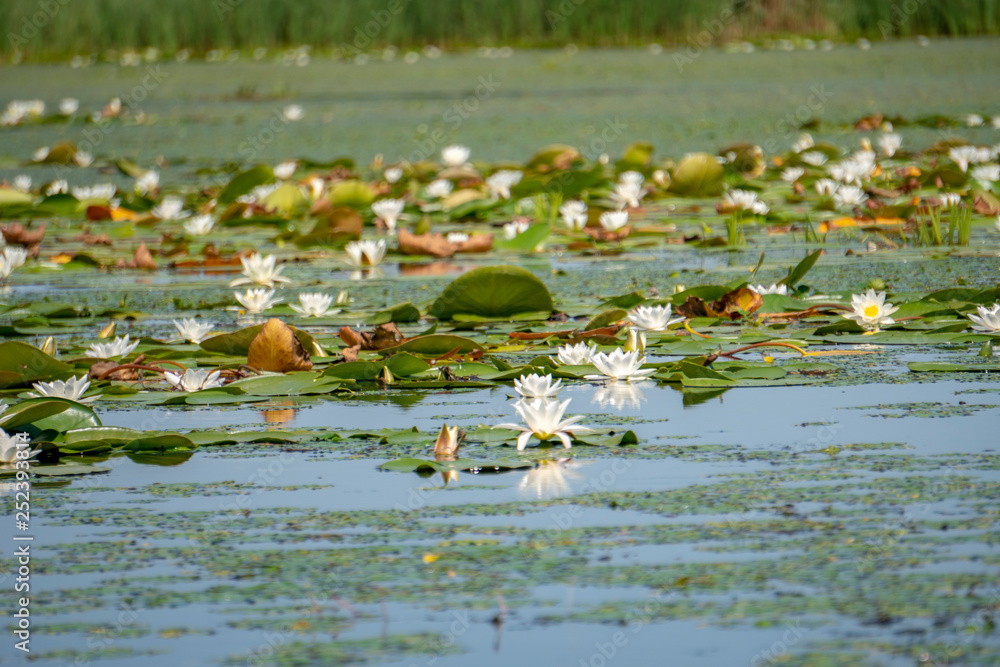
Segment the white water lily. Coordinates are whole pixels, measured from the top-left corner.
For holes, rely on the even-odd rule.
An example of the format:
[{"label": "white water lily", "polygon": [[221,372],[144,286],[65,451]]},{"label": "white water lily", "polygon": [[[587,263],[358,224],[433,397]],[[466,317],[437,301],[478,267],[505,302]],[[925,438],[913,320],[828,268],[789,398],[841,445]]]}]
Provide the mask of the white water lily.
[{"label": "white water lily", "polygon": [[974,323],[973,329],[984,332],[991,333],[1000,333],[1000,303],[994,303],[992,307],[988,308],[984,306],[977,306],[978,316],[970,314],[968,316],[970,320]]},{"label": "white water lily", "polygon": [[826,178],[820,178],[814,184],[814,188],[820,196],[832,196],[836,191],[838,187],[838,183],[832,179]]},{"label": "white water lily", "polygon": [[69,116],[75,113],[79,108],[79,101],[74,98],[63,98],[59,104],[59,110],[62,115]]},{"label": "white water lily", "polygon": [[844,184],[839,187],[833,196],[837,207],[844,208],[857,206],[866,201],[868,197],[862,189],[856,186]]},{"label": "white water lily", "polygon": [[374,267],[381,263],[385,255],[387,247],[385,239],[379,239],[377,240],[371,240],[353,241],[347,244],[345,248],[348,258],[346,261],[349,265],[356,267]]},{"label": "white water lily", "polygon": [[293,122],[301,120],[304,116],[304,110],[302,106],[297,104],[289,105],[284,108],[282,113],[286,120]]},{"label": "white water lily", "polygon": [[893,133],[887,133],[880,136],[878,143],[880,149],[886,157],[893,157],[902,144],[902,138],[900,135]]},{"label": "white water lily", "polygon": [[67,181],[63,179],[59,179],[48,184],[44,193],[47,196],[53,196],[59,194],[66,194],[69,190]]},{"label": "white water lily", "polygon": [[269,289],[263,288],[249,289],[244,293],[235,292],[234,295],[236,299],[246,310],[250,314],[258,314],[268,309],[281,302],[282,298],[274,298],[274,289]]},{"label": "white water lily", "polygon": [[1000,165],[992,164],[983,164],[972,169],[970,173],[971,178],[976,181],[984,190],[990,190],[995,182],[1000,180]]},{"label": "white water lily", "polygon": [[89,403],[94,401],[99,397],[93,396],[84,399],[80,399],[90,386],[90,380],[85,376],[75,376],[65,381],[59,380],[51,382],[38,382],[31,385],[37,393],[28,393],[29,397],[38,397],[61,398],[82,403]]},{"label": "white water lily", "polygon": [[984,118],[978,114],[972,113],[965,116],[965,122],[968,127],[978,127],[984,125]]},{"label": "white water lily", "polygon": [[80,167],[88,167],[93,163],[94,157],[92,153],[77,150],[77,152],[73,154],[73,161]]},{"label": "white water lily", "polygon": [[629,218],[628,211],[624,210],[618,211],[607,211],[601,214],[599,220],[601,227],[607,231],[612,232],[617,232],[628,224]]},{"label": "white water lily", "polygon": [[613,380],[632,381],[643,379],[654,373],[657,369],[640,369],[646,361],[646,357],[640,357],[638,351],[627,352],[619,347],[609,354],[599,352],[592,355],[591,362],[603,375],[586,375],[586,379],[595,380],[609,379]]},{"label": "white water lily", "polygon": [[19,247],[5,246],[0,254],[0,283],[5,282],[15,270],[26,264],[27,252],[24,248]]},{"label": "white water lily", "polygon": [[30,192],[32,180],[31,176],[22,174],[14,177],[13,184],[14,189],[23,192]]},{"label": "white water lily", "polygon": [[115,337],[111,343],[96,343],[91,345],[86,352],[90,358],[105,359],[123,358],[132,352],[139,344],[138,340],[130,342],[130,338],[128,334],[123,337]]},{"label": "white water lily", "polygon": [[389,232],[391,233],[395,231],[399,219],[403,211],[405,202],[401,199],[396,199],[386,198],[374,202],[371,207],[376,216],[384,221]]},{"label": "white water lily", "polygon": [[165,372],[165,380],[174,388],[184,392],[192,392],[219,387],[223,386],[223,382],[220,378],[221,372],[218,370],[209,371],[206,369],[192,369],[188,368],[184,373]]},{"label": "white water lily", "polygon": [[450,181],[443,179],[438,179],[428,184],[425,190],[427,196],[433,199],[439,199],[447,197],[452,191],[453,185]]},{"label": "white water lily", "polygon": [[672,318],[672,306],[668,304],[665,306],[659,305],[651,307],[643,306],[638,306],[631,311],[628,316],[628,320],[636,327],[641,330],[648,331],[661,331],[666,330],[669,325],[683,321],[684,317]]},{"label": "white water lily", "polygon": [[512,240],[529,228],[529,223],[526,221],[512,221],[503,225],[503,230],[504,238],[507,240]]},{"label": "white water lily", "polygon": [[[12,435],[0,428],[0,463],[5,467],[9,467],[19,461],[25,461],[39,454],[41,450],[35,450],[29,451],[25,457],[18,457],[18,450],[25,449],[28,443],[26,434],[19,433]],[[23,443],[26,446],[18,447],[19,443]]]},{"label": "white water lily", "polygon": [[506,423],[497,425],[493,428],[507,428],[521,431],[517,441],[517,450],[524,450],[529,439],[534,435],[539,441],[544,442],[554,437],[558,438],[567,449],[572,446],[571,439],[574,432],[590,431],[592,429],[574,424],[583,416],[575,416],[564,420],[563,416],[571,400],[561,401],[537,398],[535,399],[518,401],[514,406],[526,425]]},{"label": "white water lily", "polygon": [[628,207],[638,207],[645,193],[643,187],[644,177],[641,173],[634,171],[627,171],[620,174],[618,183],[616,183],[614,190],[611,195],[612,200],[614,200],[619,210]]},{"label": "white water lily", "polygon": [[967,171],[970,162],[976,161],[979,155],[978,149],[974,146],[956,146],[949,150],[948,156],[963,172]]},{"label": "white water lily", "polygon": [[961,195],[956,193],[944,193],[939,196],[940,204],[941,206],[945,206],[951,208],[959,205],[961,201]]},{"label": "white water lily", "polygon": [[135,185],[135,190],[140,194],[144,196],[156,191],[159,186],[159,173],[154,170],[149,170],[137,179]]},{"label": "white water lily", "polygon": [[586,203],[578,200],[571,200],[564,203],[559,209],[560,215],[563,221],[570,230],[577,231],[582,230],[586,225],[588,220]]},{"label": "white water lily", "polygon": [[180,197],[172,196],[167,196],[156,206],[152,209],[151,213],[161,220],[177,220],[188,216],[183,209],[184,202]]},{"label": "white water lily", "polygon": [[467,163],[471,154],[470,148],[460,145],[450,145],[441,150],[441,156],[443,163],[448,167],[461,167]]},{"label": "white water lily", "polygon": [[276,266],[277,259],[275,255],[262,256],[255,252],[249,256],[240,258],[243,268],[243,276],[232,280],[229,285],[233,287],[246,284],[255,284],[273,288],[276,283],[288,283],[292,281],[288,278],[280,275],[283,267]]},{"label": "white water lily", "polygon": [[855,312],[843,314],[845,318],[854,320],[866,330],[873,333],[878,331],[880,327],[894,324],[895,320],[888,316],[900,309],[889,303],[885,303],[886,293],[882,292],[876,293],[874,289],[869,289],[866,293],[852,295],[852,306]]},{"label": "white water lily", "polygon": [[203,215],[195,216],[184,222],[184,231],[193,236],[201,236],[206,235],[211,232],[212,228],[214,227],[215,221],[209,213]]},{"label": "white water lily", "polygon": [[562,390],[561,380],[557,380],[553,384],[551,374],[540,376],[536,374],[531,374],[526,376],[524,375],[514,379],[514,387],[518,394],[525,398],[553,398]]},{"label": "white water lily", "polygon": [[760,295],[774,294],[781,295],[788,295],[788,287],[784,284],[773,283],[768,288],[760,284],[748,286],[750,289]]},{"label": "white water lily", "polygon": [[182,339],[195,344],[202,342],[209,332],[214,328],[213,324],[199,322],[193,318],[188,319],[183,319],[179,322],[173,319],[173,323]]},{"label": "white water lily", "polygon": [[316,293],[299,293],[299,304],[289,304],[291,309],[306,317],[323,317],[335,314],[341,312],[340,309],[331,309],[330,307],[334,300],[333,296],[318,292]]},{"label": "white water lily", "polygon": [[42,162],[48,157],[50,148],[48,146],[44,146],[35,150],[32,154],[32,160],[35,162]]},{"label": "white water lily", "polygon": [[496,198],[507,199],[511,197],[510,189],[519,183],[523,177],[523,172],[512,170],[499,170],[486,179],[486,184],[492,197]]},{"label": "white water lily", "polygon": [[32,116],[39,117],[44,113],[45,105],[43,101],[39,100],[14,100],[9,102],[7,107],[0,117],[0,125],[11,126],[18,124]]},{"label": "white water lily", "polygon": [[384,172],[384,177],[387,183],[394,184],[398,182],[402,177],[404,172],[402,168],[396,167],[387,168]]},{"label": "white water lily", "polygon": [[557,349],[557,359],[561,365],[582,365],[590,363],[594,352],[594,348],[582,342],[575,344],[569,344],[562,346]]},{"label": "white water lily", "polygon": [[814,146],[814,141],[812,136],[807,133],[803,133],[793,145],[792,150],[793,152],[800,153],[806,151]]},{"label": "white water lily", "polygon": [[800,167],[788,167],[782,172],[781,177],[786,183],[792,184],[799,180],[805,173],[805,169]]},{"label": "white water lily", "polygon": [[809,151],[800,155],[800,159],[804,162],[815,167],[820,167],[826,164],[828,158],[825,153],[818,151]]},{"label": "white water lily", "polygon": [[733,189],[726,192],[724,196],[727,203],[735,209],[753,211],[760,202],[756,192],[738,189]]},{"label": "white water lily", "polygon": [[116,187],[110,183],[104,183],[91,186],[75,186],[70,189],[70,193],[79,201],[83,201],[92,199],[105,200],[109,201],[113,198],[116,192]]},{"label": "white water lily", "polygon": [[284,180],[290,179],[294,174],[298,167],[298,162],[294,160],[288,160],[280,163],[273,168],[274,175],[277,179]]},{"label": "white water lily", "polygon": [[460,232],[450,232],[446,235],[446,239],[449,243],[456,244],[463,244],[469,241],[470,235],[466,233]]}]

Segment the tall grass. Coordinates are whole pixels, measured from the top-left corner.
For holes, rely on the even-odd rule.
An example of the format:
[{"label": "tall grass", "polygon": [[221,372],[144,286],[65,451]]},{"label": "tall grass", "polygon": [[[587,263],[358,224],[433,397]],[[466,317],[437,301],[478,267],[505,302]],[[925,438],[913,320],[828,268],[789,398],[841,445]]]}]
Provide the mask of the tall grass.
[{"label": "tall grass", "polygon": [[[308,44],[318,48],[435,45],[455,48],[484,45],[553,46],[573,42],[581,45],[622,46],[658,42],[679,44],[705,30],[714,41],[800,34],[816,37],[881,37],[918,34],[937,35],[1000,34],[1000,0],[684,0],[70,0],[63,5],[60,0],[6,0],[0,4],[0,31],[5,37],[3,49],[8,55],[18,49],[31,58],[60,57],[68,54],[154,47],[170,52],[183,48],[201,51],[217,48],[278,48]],[[393,6],[404,7],[397,15],[388,11]]]}]

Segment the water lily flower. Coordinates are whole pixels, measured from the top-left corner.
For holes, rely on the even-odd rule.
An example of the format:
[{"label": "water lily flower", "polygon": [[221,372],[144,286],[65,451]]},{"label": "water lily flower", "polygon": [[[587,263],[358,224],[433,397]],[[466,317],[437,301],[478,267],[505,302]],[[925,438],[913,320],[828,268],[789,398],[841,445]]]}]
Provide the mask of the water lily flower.
[{"label": "water lily flower", "polygon": [[466,233],[460,232],[450,232],[446,235],[446,239],[449,243],[456,244],[463,244],[469,241],[470,235]]},{"label": "water lily flower", "polygon": [[230,282],[230,287],[246,284],[256,284],[274,288],[275,283],[286,283],[291,282],[289,278],[279,275],[284,268],[276,266],[277,259],[275,255],[262,256],[256,252],[247,257],[241,257],[243,277],[236,278]]},{"label": "water lily flower", "polygon": [[493,198],[509,199],[511,195],[510,189],[519,183],[523,177],[523,172],[512,170],[500,170],[495,173],[486,179],[486,184]]},{"label": "water lily flower", "polygon": [[525,376],[523,375],[519,378],[514,379],[515,390],[524,398],[554,398],[561,390],[561,380],[557,380],[553,384],[551,374],[540,376],[536,374],[532,374]]},{"label": "water lily flower", "polygon": [[331,309],[330,307],[334,300],[333,296],[318,292],[316,293],[299,293],[299,304],[290,304],[291,309],[306,317],[323,317],[341,312],[340,309]]},{"label": "water lily flower", "polygon": [[748,286],[750,289],[760,295],[774,294],[783,295],[788,295],[788,287],[784,284],[773,283],[769,287],[765,287],[761,284]]},{"label": "water lily flower", "polygon": [[441,199],[447,197],[452,191],[453,185],[450,181],[443,179],[438,179],[428,184],[425,191],[428,197],[435,199]]},{"label": "water lily flower", "polygon": [[727,203],[732,207],[736,209],[753,211],[759,202],[757,192],[738,189],[731,189],[725,193],[724,197]]},{"label": "water lily flower", "polygon": [[607,231],[612,232],[617,232],[628,224],[629,215],[627,210],[620,210],[618,211],[606,211],[600,215],[599,220],[601,227]]},{"label": "water lily flower", "polygon": [[990,190],[994,182],[1000,180],[1000,165],[992,164],[985,164],[974,167],[969,174],[973,180],[977,181],[980,186],[985,190]]},{"label": "water lily flower", "polygon": [[132,352],[139,344],[139,340],[130,342],[130,338],[128,334],[123,337],[115,337],[111,343],[96,343],[91,345],[87,351],[89,358],[106,359],[123,358]]},{"label": "water lily flower", "polygon": [[384,177],[387,183],[394,184],[398,182],[402,177],[404,172],[402,168],[396,167],[387,168],[384,172]]},{"label": "water lily flower", "polygon": [[954,207],[959,205],[961,201],[961,195],[956,193],[944,193],[939,196],[940,201],[940,205],[950,207],[948,208]]},{"label": "water lily flower", "polygon": [[24,248],[17,247],[5,246],[0,254],[0,283],[6,282],[14,270],[24,265],[28,254]]},{"label": "water lily flower", "polygon": [[470,148],[460,145],[450,145],[441,150],[441,154],[442,160],[447,167],[460,167],[466,164],[471,154]]},{"label": "water lily flower", "polygon": [[73,161],[80,167],[84,168],[90,166],[93,162],[94,158],[92,153],[77,150],[73,155]]},{"label": "water lily flower", "polygon": [[387,247],[385,239],[379,239],[377,240],[371,240],[353,241],[347,244],[345,250],[348,256],[346,262],[352,266],[359,267],[374,267],[381,263],[385,255]]},{"label": "water lily flower", "polygon": [[159,173],[154,170],[149,170],[137,179],[135,185],[135,190],[140,194],[144,196],[148,195],[156,191],[159,186]]},{"label": "water lily flower", "polygon": [[201,236],[209,234],[216,222],[210,214],[195,216],[184,222],[184,231],[193,236]]},{"label": "water lily flower", "polygon": [[175,220],[183,218],[187,215],[183,210],[183,201],[180,197],[168,196],[163,199],[160,204],[154,207],[151,212],[155,216],[161,220]]},{"label": "water lily flower", "polygon": [[814,183],[814,187],[820,196],[832,196],[836,191],[838,187],[838,183],[832,179],[826,178],[821,178]]},{"label": "water lily flower", "polygon": [[638,351],[626,352],[620,348],[616,348],[610,355],[600,352],[596,353],[592,356],[591,361],[603,375],[586,375],[585,379],[594,380],[609,379],[614,380],[633,381],[643,379],[654,373],[657,369],[640,369],[646,361],[645,357],[640,357]]},{"label": "water lily flower", "polygon": [[202,342],[209,332],[214,328],[213,324],[199,322],[193,318],[187,319],[183,319],[179,322],[173,319],[173,323],[177,330],[181,338],[195,344]]},{"label": "water lily flower", "polygon": [[193,369],[189,368],[183,373],[165,372],[165,380],[176,389],[185,392],[193,392],[206,389],[221,387],[224,383],[220,378],[221,373],[218,369],[210,372],[206,369]]},{"label": "water lily flower", "polygon": [[83,201],[92,199],[105,200],[110,201],[114,196],[116,192],[116,187],[110,183],[104,183],[91,186],[75,186],[70,189],[70,192],[76,200]]},{"label": "water lily flower", "polygon": [[62,115],[69,116],[75,113],[79,107],[79,101],[74,98],[63,98],[59,104],[59,110]]},{"label": "water lily flower", "polygon": [[562,219],[568,228],[573,231],[581,231],[586,225],[588,220],[586,203],[578,200],[571,200],[564,203],[559,210]]},{"label": "water lily flower", "polygon": [[800,159],[804,162],[815,167],[821,167],[829,160],[825,153],[818,151],[808,151],[800,155]]},{"label": "water lily flower", "polygon": [[52,382],[38,382],[31,385],[38,393],[29,393],[30,398],[40,397],[61,398],[82,403],[89,403],[94,401],[99,397],[93,396],[84,399],[80,399],[91,384],[87,376],[75,376],[65,381],[59,380]]},{"label": "water lily flower", "polygon": [[867,331],[873,333],[879,331],[880,327],[894,324],[895,320],[888,316],[900,309],[889,303],[885,303],[886,293],[882,292],[876,293],[874,289],[869,289],[866,293],[852,295],[852,306],[855,312],[842,315],[846,318],[855,320]]},{"label": "water lily flower", "polygon": [[298,167],[298,162],[294,160],[288,160],[280,163],[273,168],[273,172],[276,178],[283,180],[291,179]]},{"label": "water lily flower", "polygon": [[37,149],[33,152],[32,157],[33,162],[42,162],[48,157],[50,148],[48,146],[44,146]]},{"label": "water lily flower", "polygon": [[984,119],[981,115],[973,113],[965,116],[965,122],[968,127],[978,127],[984,125]]},{"label": "water lily flower", "polygon": [[843,208],[857,206],[863,203],[868,197],[862,189],[856,186],[844,184],[839,187],[833,196],[837,207]]},{"label": "water lily flower", "polygon": [[504,239],[508,240],[512,240],[529,228],[529,223],[526,221],[511,221],[503,226]]},{"label": "water lily flower", "polygon": [[283,115],[286,120],[293,122],[301,120],[304,116],[303,106],[296,104],[286,106],[283,110]]},{"label": "water lily flower", "polygon": [[1000,115],[996,115],[991,118],[991,124],[994,129],[1000,129]]},{"label": "water lily flower", "polygon": [[762,216],[767,214],[769,211],[769,207],[765,202],[761,201],[757,201],[750,210],[753,214]]},{"label": "water lily flower", "polygon": [[786,183],[792,184],[794,183],[805,174],[805,169],[798,167],[788,167],[782,172],[781,177]]},{"label": "water lily flower", "polygon": [[992,307],[988,308],[984,306],[977,306],[979,315],[968,314],[969,319],[974,323],[973,329],[984,332],[991,333],[1000,333],[1000,303],[994,303]]},{"label": "water lily flower", "polygon": [[68,192],[68,185],[66,180],[62,179],[58,179],[58,180],[51,182],[47,187],[45,191],[45,196],[53,196],[59,194],[64,194]]},{"label": "water lily flower", "polygon": [[376,216],[383,220],[390,233],[394,232],[398,221],[403,211],[405,202],[401,199],[396,199],[386,198],[373,203],[371,207]]},{"label": "water lily flower", "polygon": [[807,133],[802,133],[796,142],[792,145],[792,152],[799,153],[806,151],[814,146],[814,141],[812,136]]},{"label": "water lily flower", "polygon": [[592,429],[574,424],[583,417],[575,416],[564,420],[563,415],[572,399],[562,402],[544,399],[519,400],[514,406],[516,411],[520,414],[526,425],[505,423],[497,425],[493,428],[507,428],[521,431],[517,441],[517,450],[524,450],[529,439],[534,435],[539,441],[544,442],[556,436],[566,448],[571,448],[571,437],[574,432],[590,431]]},{"label": "water lily flower", "polygon": [[582,342],[573,345],[569,344],[562,346],[557,349],[557,358],[560,364],[565,365],[582,365],[590,363],[594,352],[594,348]]},{"label": "water lily flower", "polygon": [[22,175],[15,176],[13,183],[13,188],[22,192],[30,192],[32,180],[29,175]]},{"label": "water lily flower", "polygon": [[879,146],[885,156],[889,157],[893,157],[902,144],[902,138],[900,135],[893,133],[888,133],[881,135],[878,141]]},{"label": "water lily flower", "polygon": [[457,426],[453,427],[449,427],[444,423],[435,442],[434,453],[437,460],[453,460],[459,444],[459,429]]},{"label": "water lily flower", "polygon": [[669,325],[683,321],[684,317],[671,318],[672,312],[672,306],[668,304],[665,306],[659,305],[651,307],[643,306],[638,306],[629,313],[628,318],[632,325],[641,330],[648,331],[661,331],[666,330]]},{"label": "water lily flower", "polygon": [[235,292],[234,295],[237,301],[251,314],[258,314],[268,309],[281,302],[282,298],[274,298],[274,289],[270,290],[263,288],[249,289],[244,293]]},{"label": "water lily flower", "polygon": [[32,450],[24,457],[18,457],[18,451],[25,448],[19,447],[19,443],[27,445],[27,439],[26,435],[20,433],[12,435],[0,428],[0,463],[5,467],[9,467],[19,461],[23,461],[28,460],[40,453],[41,450]]},{"label": "water lily flower", "polygon": [[0,117],[0,125],[11,126],[19,124],[31,116],[38,117],[44,113],[45,105],[43,101],[39,100],[13,100],[8,105],[5,111]]},{"label": "water lily flower", "polygon": [[949,150],[948,156],[963,172],[967,171],[970,162],[976,161],[979,154],[976,146],[956,146]]},{"label": "water lily flower", "polygon": [[616,203],[618,208],[621,209],[628,207],[638,207],[642,198],[645,194],[643,189],[644,177],[641,173],[634,171],[626,171],[619,175],[619,181],[616,185],[611,197]]}]

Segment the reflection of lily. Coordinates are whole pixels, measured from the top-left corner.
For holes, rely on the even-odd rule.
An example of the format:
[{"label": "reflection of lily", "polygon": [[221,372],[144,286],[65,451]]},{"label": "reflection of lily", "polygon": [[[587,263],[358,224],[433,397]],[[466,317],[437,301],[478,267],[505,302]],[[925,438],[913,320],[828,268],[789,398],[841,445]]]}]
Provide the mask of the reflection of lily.
[{"label": "reflection of lily", "polygon": [[524,449],[533,434],[539,441],[544,442],[554,437],[558,437],[566,449],[571,447],[571,437],[574,432],[590,431],[592,429],[574,424],[583,416],[576,416],[563,420],[563,415],[571,400],[560,402],[548,399],[519,400],[514,407],[521,416],[526,425],[506,423],[497,425],[493,428],[507,428],[521,431],[517,441],[517,447],[519,451]]},{"label": "reflection of lily", "polygon": [[538,467],[528,471],[520,481],[518,487],[519,491],[525,495],[533,495],[540,500],[568,495],[572,491],[568,480],[580,478],[578,475],[569,470],[572,458],[540,461]]},{"label": "reflection of lily", "polygon": [[378,279],[384,277],[385,275],[384,271],[379,267],[372,268],[355,270],[350,273],[349,279],[353,281],[359,281],[369,279]]},{"label": "reflection of lily", "polygon": [[604,386],[596,387],[591,403],[598,404],[603,408],[610,406],[615,408],[619,411],[624,407],[636,409],[640,408],[642,403],[646,401],[646,397],[642,389],[652,386],[652,382],[627,383],[613,382]]}]

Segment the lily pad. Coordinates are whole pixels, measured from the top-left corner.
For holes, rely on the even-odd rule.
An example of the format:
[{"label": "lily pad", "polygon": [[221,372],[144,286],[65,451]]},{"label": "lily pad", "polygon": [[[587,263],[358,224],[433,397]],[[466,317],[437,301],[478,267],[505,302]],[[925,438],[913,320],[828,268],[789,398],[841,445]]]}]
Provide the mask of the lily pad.
[{"label": "lily pad", "polygon": [[469,315],[495,319],[511,319],[522,313],[552,312],[553,306],[551,296],[545,284],[528,270],[518,267],[502,265],[477,268],[463,275],[451,283],[431,306],[430,314],[439,319],[453,319],[457,315]]}]

